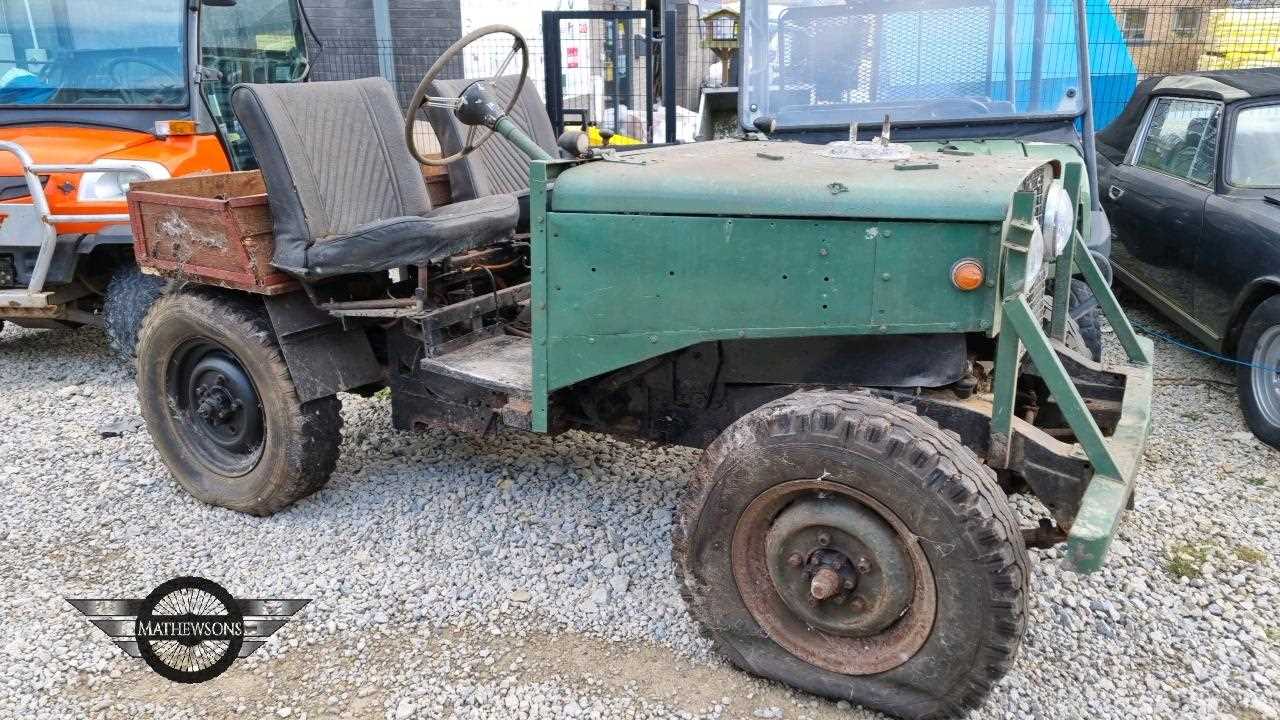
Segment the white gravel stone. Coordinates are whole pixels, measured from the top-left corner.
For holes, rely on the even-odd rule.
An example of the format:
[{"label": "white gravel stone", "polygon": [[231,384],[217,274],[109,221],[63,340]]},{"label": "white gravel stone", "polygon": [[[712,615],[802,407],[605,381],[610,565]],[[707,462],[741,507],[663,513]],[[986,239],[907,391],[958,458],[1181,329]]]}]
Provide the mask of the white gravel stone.
[{"label": "white gravel stone", "polygon": [[[670,562],[671,513],[699,453],[574,432],[551,438],[509,432],[482,439],[438,430],[415,436],[390,430],[388,400],[344,395],[342,455],[333,479],[324,490],[272,518],[255,518],[200,504],[177,488],[143,430],[105,439],[97,429],[138,415],[131,372],[111,359],[101,333],[33,331],[6,326],[0,336],[0,376],[7,380],[0,425],[0,614],[8,623],[0,651],[0,715],[36,718],[271,717],[288,708],[293,718],[436,717],[742,718],[773,707],[789,717],[870,719],[872,714],[754,679],[721,662],[685,614]],[[1162,344],[1157,347],[1154,426],[1136,499],[1104,570],[1085,577],[1061,570],[1061,550],[1034,550],[1027,638],[1012,671],[973,718],[1275,718],[1280,695],[1280,454],[1244,437],[1229,368]],[[214,684],[177,689],[122,653],[62,600],[66,597],[141,597],[165,579],[188,574],[206,575],[240,597],[306,597],[314,601],[262,648]],[[1200,577],[1175,578],[1168,558],[1192,550]],[[1040,503],[1019,495],[1012,502],[1027,526],[1046,513]],[[1139,309],[1140,323],[1168,330],[1168,325]]]}]

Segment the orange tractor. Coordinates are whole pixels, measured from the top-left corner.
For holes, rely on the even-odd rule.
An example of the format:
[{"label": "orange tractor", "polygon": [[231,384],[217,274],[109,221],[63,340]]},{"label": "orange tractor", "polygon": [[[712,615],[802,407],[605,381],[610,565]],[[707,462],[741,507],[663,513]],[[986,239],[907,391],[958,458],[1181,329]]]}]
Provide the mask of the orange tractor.
[{"label": "orange tractor", "polygon": [[305,17],[297,0],[139,0],[111,4],[77,0],[0,0],[0,321],[28,327],[71,328],[88,325],[104,327],[114,349],[127,356],[133,353],[137,325],[150,303],[163,291],[162,280],[141,274],[135,263],[125,197],[130,182],[255,167],[252,152],[229,106],[228,93],[236,83],[297,82],[306,78],[309,69],[303,32]]}]

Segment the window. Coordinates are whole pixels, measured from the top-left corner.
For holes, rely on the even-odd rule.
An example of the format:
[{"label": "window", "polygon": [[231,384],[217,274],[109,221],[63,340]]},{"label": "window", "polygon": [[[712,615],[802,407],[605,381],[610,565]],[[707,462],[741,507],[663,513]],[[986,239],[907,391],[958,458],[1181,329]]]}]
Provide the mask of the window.
[{"label": "window", "polygon": [[1125,9],[1121,17],[1121,27],[1123,35],[1126,40],[1145,40],[1148,11],[1144,9]]},{"label": "window", "polygon": [[187,99],[184,52],[186,20],[184,5],[174,0],[138,0],[109,4],[96,0],[0,0],[0,105],[48,105],[164,107],[182,107]]},{"label": "window", "polygon": [[1280,105],[1267,105],[1242,109],[1237,115],[1232,141],[1232,150],[1227,171],[1227,181],[1236,187],[1270,188],[1280,187]]},{"label": "window", "polygon": [[1185,7],[1176,10],[1173,32],[1180,37],[1191,37],[1198,33],[1201,21],[1201,12],[1199,8]]},{"label": "window", "polygon": [[230,90],[237,83],[277,83],[299,81],[307,75],[308,66],[296,0],[262,0],[247,2],[243,1],[229,5],[204,5],[200,13],[201,65],[206,76],[202,86],[208,108],[227,144],[235,169],[249,169],[256,166],[247,139],[229,105]]},{"label": "window", "polygon": [[1214,176],[1220,112],[1220,105],[1212,102],[1167,98],[1159,98],[1151,109],[1146,131],[1139,149],[1136,165],[1168,175],[1201,184],[1210,184]]}]

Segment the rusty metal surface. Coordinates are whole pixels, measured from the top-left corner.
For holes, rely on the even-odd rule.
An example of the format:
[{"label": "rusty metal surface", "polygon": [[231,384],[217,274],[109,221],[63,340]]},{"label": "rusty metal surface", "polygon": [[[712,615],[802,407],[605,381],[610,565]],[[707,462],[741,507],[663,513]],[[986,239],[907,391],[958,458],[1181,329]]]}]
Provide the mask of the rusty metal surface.
[{"label": "rusty metal surface", "polygon": [[135,184],[128,194],[135,255],[139,265],[165,277],[197,281],[259,294],[272,295],[295,290],[298,284],[270,264],[274,250],[273,226],[264,185],[257,171],[183,177]]},{"label": "rusty metal surface", "polygon": [[[865,675],[887,671],[902,664],[915,654],[929,637],[936,613],[936,590],[931,569],[919,542],[900,519],[875,499],[852,488],[822,479],[789,481],[775,486],[760,495],[746,508],[734,531],[730,550],[733,575],[749,612],[774,641],[801,660],[830,671],[851,675]],[[815,613],[796,613],[796,604],[784,598],[774,578],[779,561],[771,566],[768,539],[773,526],[791,505],[811,501],[856,507],[884,522],[910,569],[909,587],[887,588],[888,594],[877,594],[867,598],[853,592],[844,604],[832,606],[854,618],[864,613],[880,616],[879,607],[891,612],[894,596],[906,598],[905,607],[878,629],[875,621],[860,630],[850,630],[851,623],[837,623],[841,633],[833,632],[829,621],[813,624]],[[854,588],[842,587],[838,590],[854,590],[858,584],[877,575],[877,568],[863,555],[851,559],[856,576],[842,575],[834,562],[821,562],[840,578],[854,579]],[[780,565],[799,573],[807,562],[804,554],[787,547],[780,556]],[[817,599],[813,579],[802,585],[816,604],[832,603],[842,595],[828,595],[825,601]],[[820,531],[827,535],[828,546],[838,544],[833,534],[852,529],[838,527]],[[826,594],[830,576],[824,573],[817,592]],[[843,524],[838,511],[819,520]]]}]

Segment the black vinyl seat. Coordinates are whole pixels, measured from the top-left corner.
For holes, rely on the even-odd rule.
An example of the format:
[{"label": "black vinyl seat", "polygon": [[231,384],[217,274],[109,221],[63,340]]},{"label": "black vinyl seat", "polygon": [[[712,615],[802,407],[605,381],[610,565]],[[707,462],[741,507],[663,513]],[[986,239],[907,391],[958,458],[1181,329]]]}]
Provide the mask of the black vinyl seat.
[{"label": "black vinyl seat", "polygon": [[[497,135],[473,152],[450,165],[449,176],[453,201],[460,201],[499,195],[526,196],[529,189],[529,158],[505,138]],[[526,81],[518,102],[508,115],[532,139],[553,157],[560,156],[556,135],[542,99],[533,85]],[[448,156],[462,149],[469,129],[449,110],[433,109],[428,112],[428,118],[439,141],[443,155]],[[474,80],[437,80],[431,84],[430,95],[437,97],[458,97]],[[500,98],[510,98],[519,79],[519,75],[509,75],[494,79],[490,83]]]},{"label": "black vinyl seat", "polygon": [[290,84],[241,84],[232,89],[231,104],[248,137],[267,187],[275,234],[273,265],[302,279],[314,279],[416,265],[502,240],[514,232],[519,206],[512,195],[493,195],[432,210],[421,169],[403,143],[403,118],[392,87],[383,77],[357,80]]}]

